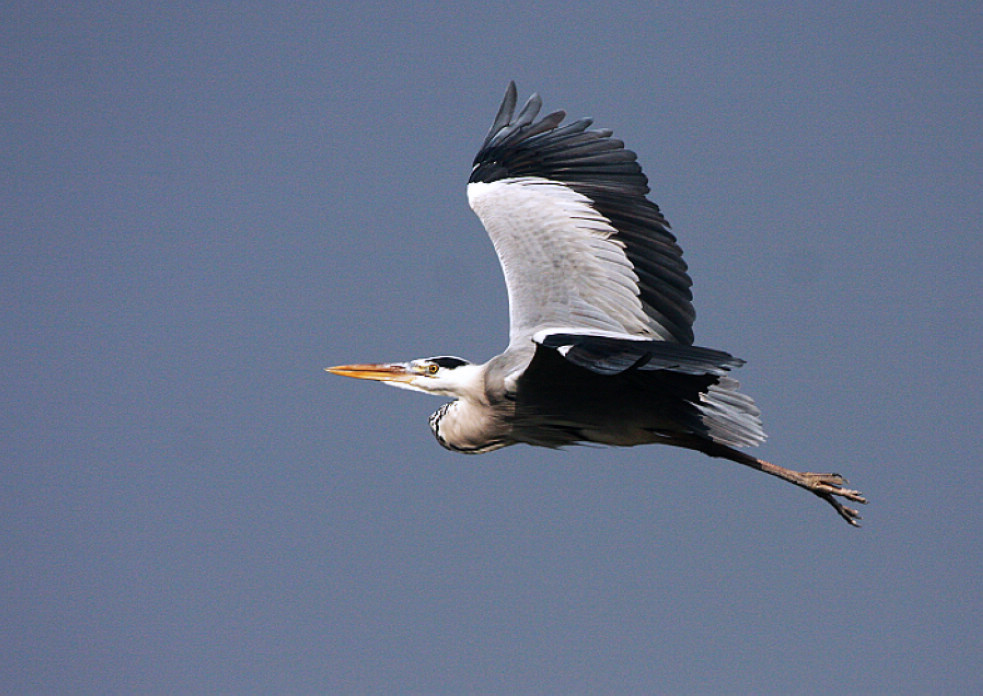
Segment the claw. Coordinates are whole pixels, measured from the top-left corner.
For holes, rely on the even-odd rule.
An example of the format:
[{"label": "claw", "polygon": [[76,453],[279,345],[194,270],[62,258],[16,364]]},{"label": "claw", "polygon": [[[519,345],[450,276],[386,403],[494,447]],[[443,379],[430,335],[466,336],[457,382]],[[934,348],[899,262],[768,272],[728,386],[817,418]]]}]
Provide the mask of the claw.
[{"label": "claw", "polygon": [[858,510],[845,506],[833,496],[839,496],[851,501],[866,504],[867,500],[862,493],[856,490],[843,488],[843,484],[847,483],[846,479],[838,474],[820,474],[807,472],[802,475],[807,488],[831,505],[843,519],[853,526],[860,527],[858,520],[862,519]]}]

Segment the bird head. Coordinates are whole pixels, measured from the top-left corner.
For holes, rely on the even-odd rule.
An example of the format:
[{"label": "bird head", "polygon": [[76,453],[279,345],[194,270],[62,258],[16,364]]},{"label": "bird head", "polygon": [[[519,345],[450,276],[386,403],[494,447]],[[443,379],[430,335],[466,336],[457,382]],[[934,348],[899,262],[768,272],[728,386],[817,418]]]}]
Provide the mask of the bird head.
[{"label": "bird head", "polygon": [[480,367],[460,358],[451,356],[437,356],[404,362],[369,364],[353,364],[325,368],[328,372],[349,377],[379,381],[391,386],[437,395],[461,398],[468,395],[480,382]]}]

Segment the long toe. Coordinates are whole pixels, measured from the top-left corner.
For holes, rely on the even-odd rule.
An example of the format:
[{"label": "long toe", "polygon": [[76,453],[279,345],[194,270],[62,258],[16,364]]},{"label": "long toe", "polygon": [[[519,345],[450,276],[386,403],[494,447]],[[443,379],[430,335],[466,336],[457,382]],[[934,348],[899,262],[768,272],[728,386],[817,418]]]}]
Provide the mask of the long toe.
[{"label": "long toe", "polygon": [[830,504],[844,520],[853,526],[859,527],[860,514],[856,509],[843,505],[837,497],[841,497],[851,501],[866,504],[867,500],[860,491],[842,487],[847,481],[840,475],[809,472],[802,473],[804,486]]},{"label": "long toe", "polygon": [[820,494],[826,494],[839,496],[858,503],[865,504],[867,500],[860,491],[842,487],[847,483],[845,478],[838,474],[831,474],[807,472],[803,474],[807,487],[815,493]]}]

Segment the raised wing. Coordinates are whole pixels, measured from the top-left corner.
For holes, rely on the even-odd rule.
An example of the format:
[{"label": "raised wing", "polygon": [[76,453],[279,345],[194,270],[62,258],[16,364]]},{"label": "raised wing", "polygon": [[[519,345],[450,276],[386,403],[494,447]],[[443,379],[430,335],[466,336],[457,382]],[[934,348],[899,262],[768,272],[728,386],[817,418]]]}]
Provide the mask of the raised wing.
[{"label": "raised wing", "polygon": [[583,119],[561,126],[565,113],[558,111],[536,120],[542,101],[535,93],[515,116],[516,88],[511,82],[495,121],[475,159],[468,187],[469,202],[491,237],[505,275],[510,305],[510,345],[518,346],[543,329],[636,336],[688,344],[693,342],[691,282],[680,250],[657,206],[646,198],[648,183],[632,152],[608,130],[590,130],[591,119]]}]

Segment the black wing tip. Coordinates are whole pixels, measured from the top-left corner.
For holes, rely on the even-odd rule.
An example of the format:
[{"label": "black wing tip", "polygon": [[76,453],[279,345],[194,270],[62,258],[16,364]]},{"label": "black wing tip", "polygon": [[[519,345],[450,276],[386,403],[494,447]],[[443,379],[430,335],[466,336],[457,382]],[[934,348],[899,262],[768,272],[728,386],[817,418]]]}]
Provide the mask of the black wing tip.
[{"label": "black wing tip", "polygon": [[[481,150],[486,149],[499,134],[509,126],[513,126],[525,117],[534,118],[541,105],[541,99],[536,92],[531,95],[520,111],[519,117],[515,119],[515,111],[518,101],[518,94],[515,80],[510,80],[496,115],[482,145]],[[526,113],[532,110],[531,117]]]},{"label": "black wing tip", "polygon": [[507,177],[540,176],[561,182],[590,186],[602,178],[647,194],[647,179],[636,161],[635,153],[625,148],[623,142],[612,137],[613,131],[609,129],[590,129],[593,120],[585,117],[562,126],[567,113],[562,110],[553,111],[538,119],[543,100],[537,92],[532,93],[516,114],[518,95],[516,84],[513,80],[508,83],[504,97],[481,147],[475,157],[469,183],[490,182]]}]

